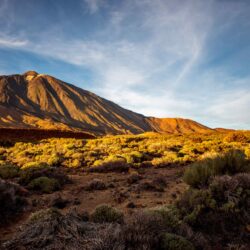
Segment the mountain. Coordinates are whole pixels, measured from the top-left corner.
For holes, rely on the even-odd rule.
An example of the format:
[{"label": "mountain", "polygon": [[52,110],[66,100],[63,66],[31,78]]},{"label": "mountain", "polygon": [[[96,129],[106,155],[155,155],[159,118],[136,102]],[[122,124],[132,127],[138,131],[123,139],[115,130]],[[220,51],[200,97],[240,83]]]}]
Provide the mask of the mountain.
[{"label": "mountain", "polygon": [[148,120],[148,122],[154,130],[154,131],[162,133],[204,133],[211,132],[214,130],[190,119],[176,118],[158,118],[150,117],[146,119]]},{"label": "mountain", "polygon": [[38,73],[34,71],[29,71],[21,75],[18,74],[14,75],[0,76],[0,127],[15,128],[36,128],[47,129],[70,130],[89,132],[96,135],[113,134],[124,134],[131,133],[136,134],[151,131],[166,133],[183,133],[202,132],[200,133],[212,132],[213,130],[194,121],[188,119],[174,118],[162,118],[146,117],[140,114],[127,110],[112,102],[80,88],[57,79],[51,76]]},{"label": "mountain", "polygon": [[215,128],[214,130],[217,132],[223,133],[234,132],[237,130],[233,129],[221,128]]}]

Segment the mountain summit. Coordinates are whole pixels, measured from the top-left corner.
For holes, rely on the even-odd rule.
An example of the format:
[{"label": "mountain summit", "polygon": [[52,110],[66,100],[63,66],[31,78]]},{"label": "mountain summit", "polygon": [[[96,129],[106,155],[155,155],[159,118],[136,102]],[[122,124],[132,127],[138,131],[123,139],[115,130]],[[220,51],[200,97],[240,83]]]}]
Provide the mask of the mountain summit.
[{"label": "mountain summit", "polygon": [[34,71],[29,71],[22,74],[0,76],[0,127],[19,128],[36,128],[49,129],[72,130],[89,132],[96,135],[113,134],[126,134],[131,133],[136,134],[151,131],[170,133],[210,132],[214,130],[188,119],[174,118],[160,118],[146,117],[140,114],[127,110],[112,102],[87,91],[67,83],[48,75],[40,74]]}]

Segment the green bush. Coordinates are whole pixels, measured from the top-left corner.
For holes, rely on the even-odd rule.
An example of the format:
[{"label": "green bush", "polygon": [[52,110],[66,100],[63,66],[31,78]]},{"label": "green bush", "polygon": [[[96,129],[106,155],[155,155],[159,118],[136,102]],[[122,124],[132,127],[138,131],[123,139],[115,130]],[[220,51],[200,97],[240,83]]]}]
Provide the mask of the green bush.
[{"label": "green bush", "polygon": [[94,222],[99,223],[106,223],[104,222],[111,223],[122,223],[123,221],[123,213],[116,209],[104,204],[97,207],[96,208],[94,212],[92,213],[91,218]]},{"label": "green bush", "polygon": [[189,224],[193,229],[215,238],[215,242],[219,238],[226,242],[229,242],[233,240],[237,241],[246,241],[248,238],[247,227],[250,223],[250,173],[241,173],[233,176],[217,176],[206,189],[196,190],[198,189],[191,189],[184,193],[176,205],[180,213],[180,217],[184,222]]},{"label": "green bush", "polygon": [[33,213],[29,216],[28,223],[36,223],[37,221],[49,218],[56,218],[56,217],[61,215],[61,214],[58,209],[54,208],[47,208],[49,209],[45,209],[37,211]]},{"label": "green bush", "polygon": [[122,239],[124,243],[126,249],[161,249],[160,247],[162,234],[168,229],[165,226],[162,218],[159,214],[139,212],[132,215],[128,220],[124,226],[122,230]]},{"label": "green bush", "polygon": [[231,150],[225,154],[224,155],[225,165],[217,172],[221,175],[227,174],[229,175],[233,175],[239,173],[250,172],[250,163],[247,159],[245,152],[240,150]]},{"label": "green bush", "polygon": [[32,180],[28,185],[28,188],[34,190],[40,191],[44,193],[52,193],[52,192],[60,189],[61,187],[59,181],[53,178],[49,178],[45,176],[43,176]]},{"label": "green bush", "polygon": [[20,171],[20,176],[19,183],[23,185],[27,185],[34,179],[41,177],[46,177],[55,179],[59,182],[61,186],[69,182],[69,180],[68,176],[58,169],[57,168],[49,167],[45,165],[41,166],[38,167],[25,169]]},{"label": "green bush", "polygon": [[207,160],[201,162],[197,162],[191,165],[184,173],[183,180],[189,185],[195,188],[203,187],[207,185],[211,176],[213,175],[213,170]]},{"label": "green bush", "polygon": [[183,237],[175,234],[166,233],[163,238],[162,245],[162,249],[167,250],[195,250],[195,249],[191,242],[187,240]]},{"label": "green bush", "polygon": [[208,185],[211,178],[217,175],[223,175],[227,174],[232,175],[239,173],[250,172],[250,165],[246,158],[246,156],[243,151],[237,150],[231,150],[226,153],[221,155],[222,156],[218,155],[213,158],[207,158],[199,162],[195,162],[185,171],[183,179],[186,183],[195,188],[204,187]]},{"label": "green bush", "polygon": [[180,217],[178,209],[177,209],[173,206],[169,207],[162,207],[148,211],[149,214],[153,214],[161,217],[162,218],[162,222],[165,228],[166,227],[169,231],[173,232],[177,230],[180,224]]},{"label": "green bush", "polygon": [[10,164],[3,164],[5,165],[0,165],[0,177],[4,179],[9,179],[17,177],[19,174],[19,168],[17,166]]}]

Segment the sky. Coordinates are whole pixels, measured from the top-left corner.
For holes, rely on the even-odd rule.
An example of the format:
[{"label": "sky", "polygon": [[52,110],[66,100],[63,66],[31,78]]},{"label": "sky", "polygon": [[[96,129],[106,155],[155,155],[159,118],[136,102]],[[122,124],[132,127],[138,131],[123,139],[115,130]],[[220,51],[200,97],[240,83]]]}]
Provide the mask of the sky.
[{"label": "sky", "polygon": [[11,74],[18,74],[31,70],[50,75],[93,92],[126,108],[148,116],[163,117],[180,117],[193,119],[210,127],[220,127],[242,129],[250,129],[250,0],[110,0],[0,0],[0,75]]}]

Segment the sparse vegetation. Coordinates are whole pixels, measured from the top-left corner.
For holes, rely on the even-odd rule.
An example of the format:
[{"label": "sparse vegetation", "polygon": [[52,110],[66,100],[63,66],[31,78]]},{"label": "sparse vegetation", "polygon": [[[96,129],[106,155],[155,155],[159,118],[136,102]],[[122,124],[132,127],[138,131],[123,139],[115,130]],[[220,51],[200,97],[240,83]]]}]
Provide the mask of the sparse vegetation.
[{"label": "sparse vegetation", "polygon": [[167,250],[195,250],[195,249],[191,242],[188,241],[188,240],[181,236],[173,234],[167,233],[166,233],[163,238],[162,249]]},{"label": "sparse vegetation", "polygon": [[[50,166],[64,167],[88,170],[92,172],[127,172],[130,167],[134,168],[147,167],[162,167],[175,166],[187,164],[201,160],[209,155],[225,153],[231,149],[237,149],[245,151],[248,157],[250,134],[249,132],[236,132],[232,133],[217,133],[198,135],[193,134],[187,135],[163,135],[155,133],[147,133],[140,135],[132,135],[110,136],[90,140],[70,139],[65,138],[57,139],[46,139],[36,143],[25,143],[19,142],[11,147],[6,147],[2,146],[0,152],[2,162],[15,165],[23,169],[30,168],[46,164]],[[232,137],[235,139],[227,139]]]},{"label": "sparse vegetation", "polygon": [[41,176],[41,177],[36,178],[31,181],[28,185],[28,188],[34,190],[40,191],[46,193],[52,193],[52,192],[60,189],[61,187],[59,181],[53,178],[49,178],[45,176]]},{"label": "sparse vegetation", "polygon": [[91,218],[94,222],[99,223],[118,223],[122,223],[123,221],[123,213],[119,211],[116,209],[104,204],[97,207],[96,208],[94,212],[92,213]]},{"label": "sparse vegetation", "polygon": [[19,176],[19,168],[17,166],[10,164],[6,163],[2,163],[4,164],[0,165],[0,178],[5,179],[11,179],[15,177]]},{"label": "sparse vegetation", "polygon": [[27,204],[25,197],[26,191],[16,184],[0,179],[0,228],[3,226],[16,216],[17,216],[18,213],[22,212],[25,207]]},{"label": "sparse vegetation", "polygon": [[99,179],[93,179],[90,183],[89,182],[85,188],[85,190],[93,191],[94,190],[103,190],[107,188],[106,184],[101,180]]},{"label": "sparse vegetation", "polygon": [[56,209],[49,209],[45,210],[39,211],[31,215],[24,227],[24,229],[12,240],[4,244],[4,249],[12,249],[19,245],[20,248],[29,249],[80,249],[81,245],[83,242],[82,236],[84,232],[84,225],[82,225],[78,216],[73,213],[70,213],[64,216]]},{"label": "sparse vegetation", "polygon": [[240,132],[231,132],[233,133],[229,133],[225,138],[225,141],[230,143],[231,142],[238,142],[245,143],[249,142],[249,140],[245,134]]},{"label": "sparse vegetation", "polygon": [[239,173],[250,172],[250,162],[246,159],[246,155],[242,151],[238,150],[231,150],[221,155],[216,155],[211,158],[206,158],[201,161],[195,163],[188,168],[184,174],[184,181],[191,186],[196,188],[201,187],[207,186],[212,177],[219,175],[223,175],[227,174],[232,175]]},{"label": "sparse vegetation", "polygon": [[[28,245],[30,249],[57,249],[63,246],[66,249],[128,249],[132,250],[143,249],[185,249],[189,250],[209,249],[249,249],[250,204],[250,132],[222,133],[179,135],[165,135],[153,133],[138,135],[108,136],[92,140],[70,139],[48,139],[35,142],[20,142],[7,146],[3,143],[0,148],[0,202],[5,205],[1,207],[1,223],[14,217],[25,208],[24,194],[30,193],[35,196],[32,211],[42,208],[56,207],[62,210],[46,209],[35,213],[23,224],[23,230],[4,243],[5,249],[12,249],[17,244],[24,248]],[[87,212],[94,211],[88,216],[82,209],[79,216],[76,212],[68,212],[73,206],[74,210],[80,203],[88,206],[98,193],[110,195],[111,202],[106,205],[93,205]],[[157,200],[170,190],[173,195],[172,203],[155,203],[159,207],[145,209],[141,201],[150,195],[155,195]],[[53,194],[53,192],[67,186],[70,181],[68,174],[78,176],[74,179],[78,185],[60,196],[62,191]],[[158,173],[166,171],[170,172],[175,169],[173,178]],[[177,187],[181,181],[182,191],[170,188]],[[123,210],[114,209],[114,204],[125,209]],[[87,181],[83,183],[80,176],[86,176]],[[79,200],[78,194],[83,194],[84,199]],[[40,196],[44,196],[44,200],[39,203]],[[87,199],[85,194],[90,194]],[[10,181],[21,185],[10,183]]]},{"label": "sparse vegetation", "polygon": [[180,212],[182,220],[189,225],[195,230],[200,232],[209,237],[210,242],[215,241],[220,238],[222,242],[238,241],[247,243],[248,239],[247,227],[250,222],[250,203],[249,205],[250,197],[250,174],[239,174],[232,176],[222,176],[214,178],[208,188],[203,190],[191,189],[186,192],[177,203],[177,207]]},{"label": "sparse vegetation", "polygon": [[[63,172],[56,168],[49,167],[45,165],[43,166],[36,167],[25,169],[26,170],[21,170],[20,173],[19,183],[23,185],[28,186],[31,188],[35,184],[33,180],[37,180],[39,178],[43,178],[42,181],[43,183],[45,179],[44,178],[48,178],[45,180],[56,180],[56,181],[58,184],[58,186],[62,186],[68,182],[69,182],[69,178]],[[37,183],[40,181],[35,181]]]}]

